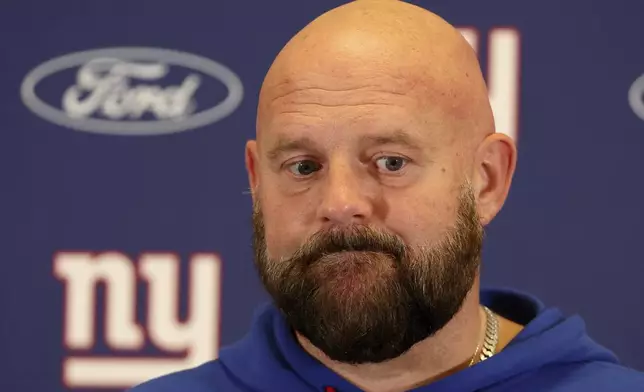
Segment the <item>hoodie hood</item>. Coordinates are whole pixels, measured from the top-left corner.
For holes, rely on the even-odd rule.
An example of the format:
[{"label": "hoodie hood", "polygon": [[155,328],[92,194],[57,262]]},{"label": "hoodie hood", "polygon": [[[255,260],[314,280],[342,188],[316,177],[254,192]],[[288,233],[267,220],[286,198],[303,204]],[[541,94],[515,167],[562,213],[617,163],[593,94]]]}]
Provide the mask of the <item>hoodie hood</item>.
[{"label": "hoodie hood", "polygon": [[[554,308],[548,309],[537,299],[525,294],[509,290],[482,290],[481,302],[500,315],[525,326],[524,328],[503,351],[484,361],[424,387],[415,388],[413,392],[473,391],[483,389],[521,375],[532,372],[547,365],[563,365],[576,363],[593,362],[617,363],[617,358],[609,351],[591,340],[586,333],[584,321],[578,316],[565,318],[559,310]],[[257,311],[252,329],[246,337],[234,345],[222,350],[219,359],[223,369],[251,391],[314,391],[361,392],[359,388],[349,383],[306,353],[299,345],[282,315],[273,305],[267,304]]]}]

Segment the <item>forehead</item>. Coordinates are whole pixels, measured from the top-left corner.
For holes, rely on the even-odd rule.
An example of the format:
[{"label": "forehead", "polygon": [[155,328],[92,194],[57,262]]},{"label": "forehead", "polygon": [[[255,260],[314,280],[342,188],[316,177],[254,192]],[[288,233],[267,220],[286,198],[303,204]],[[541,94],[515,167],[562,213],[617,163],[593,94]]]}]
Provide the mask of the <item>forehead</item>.
[{"label": "forehead", "polygon": [[401,74],[379,73],[362,74],[359,70],[353,70],[349,75],[345,72],[339,75],[322,74],[310,72],[297,77],[289,76],[270,86],[266,86],[261,95],[258,116],[258,129],[268,137],[275,133],[305,132],[323,128],[328,131],[350,129],[363,132],[367,131],[376,132],[405,129],[410,132],[414,129],[427,128],[436,128],[437,124],[446,122],[440,105],[427,101],[425,88],[420,83]]},{"label": "forehead", "polygon": [[262,139],[260,133],[270,134],[290,130],[303,130],[323,127],[327,131],[338,129],[351,129],[355,132],[380,132],[391,129],[420,130],[433,130],[433,133],[455,127],[463,113],[458,108],[462,106],[454,102],[460,98],[453,93],[455,87],[419,64],[406,65],[400,62],[396,63],[380,61],[362,62],[345,59],[341,55],[339,59],[313,61],[310,57],[302,62],[286,61],[271,70],[260,95],[257,123],[258,139]]},{"label": "forehead", "polygon": [[322,105],[337,106],[364,103],[381,103],[386,104],[405,99],[410,103],[421,98],[419,76],[410,69],[403,67],[393,68],[378,64],[367,64],[345,61],[338,61],[334,63],[296,66],[291,63],[281,67],[276,77],[277,81],[263,86],[260,103],[272,108],[290,104],[305,103],[316,103]]}]

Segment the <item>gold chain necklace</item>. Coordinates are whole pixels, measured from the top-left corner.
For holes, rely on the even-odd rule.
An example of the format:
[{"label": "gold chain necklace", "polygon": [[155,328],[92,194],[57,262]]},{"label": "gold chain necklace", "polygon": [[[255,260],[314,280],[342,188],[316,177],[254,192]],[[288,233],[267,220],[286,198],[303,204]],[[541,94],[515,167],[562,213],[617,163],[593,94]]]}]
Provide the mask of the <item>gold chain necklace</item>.
[{"label": "gold chain necklace", "polygon": [[[475,364],[491,357],[496,353],[496,349],[498,342],[498,319],[494,313],[490,309],[483,305],[482,307],[486,316],[486,326],[484,339],[477,347],[468,366],[471,366]],[[478,354],[478,361],[476,360]]]}]

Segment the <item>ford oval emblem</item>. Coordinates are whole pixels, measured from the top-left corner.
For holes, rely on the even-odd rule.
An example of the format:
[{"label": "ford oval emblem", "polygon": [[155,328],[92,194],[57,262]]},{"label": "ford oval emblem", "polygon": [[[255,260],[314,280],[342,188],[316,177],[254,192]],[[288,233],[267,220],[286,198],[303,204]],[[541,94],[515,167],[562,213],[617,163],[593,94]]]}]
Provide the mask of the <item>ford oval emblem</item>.
[{"label": "ford oval emblem", "polygon": [[[172,50],[153,48],[125,47],[85,51],[69,54],[43,63],[27,74],[21,86],[21,97],[25,105],[38,116],[58,125],[81,131],[114,135],[153,135],[175,133],[197,128],[213,123],[231,114],[241,103],[243,96],[243,86],[237,75],[225,66],[207,58],[187,53]],[[75,83],[61,93],[61,109],[48,103],[36,95],[36,88],[39,82],[52,75],[72,68],[78,68]],[[214,79],[223,84],[227,90],[225,99],[202,110],[196,110],[195,94],[203,82],[203,76]],[[169,85],[160,80],[176,67],[187,69],[190,73],[179,84]]]}]

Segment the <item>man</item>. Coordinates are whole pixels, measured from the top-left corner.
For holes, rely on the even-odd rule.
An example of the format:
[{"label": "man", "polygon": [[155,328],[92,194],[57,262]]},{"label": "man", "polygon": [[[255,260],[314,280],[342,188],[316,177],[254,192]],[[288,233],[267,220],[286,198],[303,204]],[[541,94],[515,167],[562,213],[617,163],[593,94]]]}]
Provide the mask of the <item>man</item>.
[{"label": "man", "polygon": [[219,359],[193,369],[162,377],[133,389],[137,392],[276,391],[420,391],[644,391],[644,375],[620,366],[612,354],[586,337],[581,319],[567,318],[526,295],[500,291],[479,291],[479,271],[483,228],[499,212],[507,196],[515,167],[516,149],[512,139],[495,131],[488,95],[474,51],[453,27],[429,12],[401,1],[356,1],[326,13],[307,26],[286,45],[269,70],[261,90],[257,118],[257,139],[247,143],[246,161],[254,205],[253,215],[256,263],[263,282],[274,301],[259,311],[250,332],[242,341],[221,350]]}]

